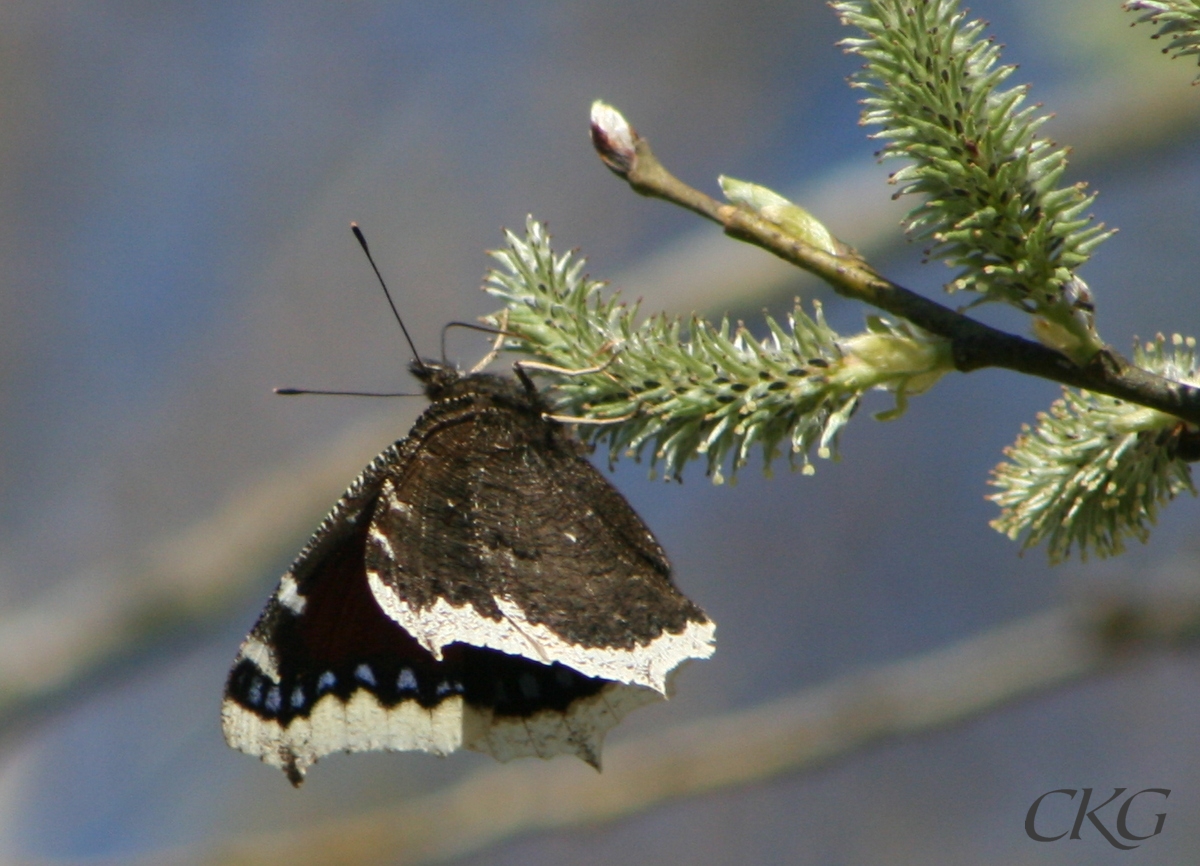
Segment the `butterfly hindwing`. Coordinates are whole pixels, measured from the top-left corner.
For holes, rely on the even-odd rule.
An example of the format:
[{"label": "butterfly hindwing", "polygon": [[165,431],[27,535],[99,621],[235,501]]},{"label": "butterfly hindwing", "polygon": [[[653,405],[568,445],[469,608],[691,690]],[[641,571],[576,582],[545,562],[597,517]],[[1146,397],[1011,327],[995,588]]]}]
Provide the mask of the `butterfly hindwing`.
[{"label": "butterfly hindwing", "polygon": [[375,461],[338,504],[285,576],[240,650],[228,680],[223,708],[224,733],[231,745],[283,768],[296,785],[310,764],[327,752],[378,749],[417,749],[445,753],[460,746],[461,699],[453,671],[440,664],[380,611],[366,585],[363,561],[368,512],[379,486],[372,476]]}]

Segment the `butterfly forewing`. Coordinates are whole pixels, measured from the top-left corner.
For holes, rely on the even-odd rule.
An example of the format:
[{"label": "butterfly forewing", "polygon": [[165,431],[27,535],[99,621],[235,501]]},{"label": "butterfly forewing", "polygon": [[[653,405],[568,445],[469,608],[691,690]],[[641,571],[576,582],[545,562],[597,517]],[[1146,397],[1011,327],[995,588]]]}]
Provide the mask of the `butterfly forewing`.
[{"label": "butterfly forewing", "polygon": [[[477,404],[432,418],[415,429],[412,438],[421,440],[420,457],[386,480],[372,523],[366,562],[372,588],[383,609],[436,655],[445,645],[462,640],[543,662],[561,662],[585,674],[666,691],[668,674],[683,660],[711,653],[712,623],[670,582],[669,567],[655,539],[625,501],[584,458],[560,426],[543,418],[540,404],[528,399],[513,384],[508,402]],[[401,540],[415,535],[420,539],[411,545]]]}]

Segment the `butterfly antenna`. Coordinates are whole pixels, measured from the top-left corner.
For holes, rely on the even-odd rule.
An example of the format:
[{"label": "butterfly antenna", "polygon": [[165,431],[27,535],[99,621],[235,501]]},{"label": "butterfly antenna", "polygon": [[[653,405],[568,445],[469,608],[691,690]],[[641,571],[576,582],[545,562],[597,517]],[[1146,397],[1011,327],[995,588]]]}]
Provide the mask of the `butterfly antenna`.
[{"label": "butterfly antenna", "polygon": [[377,278],[395,318],[412,352],[415,363],[424,370],[425,366],[400,315],[377,265],[374,260],[364,235],[357,223],[352,221],[351,226],[353,234],[360,244]]},{"label": "butterfly antenna", "polygon": [[340,390],[325,390],[284,387],[276,387],[273,392],[278,395],[290,396],[299,395],[323,395],[369,397],[407,397],[424,396],[419,394],[404,392],[371,392]]},{"label": "butterfly antenna", "polygon": [[[467,322],[452,321],[443,326],[441,334],[441,347],[443,362],[446,358],[446,335],[451,328],[460,328],[503,337],[520,338],[519,334],[499,328]],[[498,351],[499,345],[492,352]]]}]

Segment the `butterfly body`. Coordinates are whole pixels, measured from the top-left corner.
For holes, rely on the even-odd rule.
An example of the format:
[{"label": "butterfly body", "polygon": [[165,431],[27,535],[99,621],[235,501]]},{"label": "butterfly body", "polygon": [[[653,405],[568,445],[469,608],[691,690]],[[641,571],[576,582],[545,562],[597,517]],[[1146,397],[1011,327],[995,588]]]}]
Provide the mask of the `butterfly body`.
[{"label": "butterfly body", "polygon": [[546,418],[547,408],[535,389],[516,380],[487,374],[462,375],[447,365],[425,362],[412,366],[432,402],[407,437],[381,452],[339,500],[287,572],[240,650],[228,680],[222,718],[228,743],[283,769],[295,785],[318,756],[336,751],[420,749],[443,754],[465,746],[500,758],[571,752],[598,766],[602,737],[626,712],[667,695],[671,672],[684,660],[711,656],[713,624],[671,581],[669,564],[657,541],[620,495],[580,453],[580,447],[562,425]]}]

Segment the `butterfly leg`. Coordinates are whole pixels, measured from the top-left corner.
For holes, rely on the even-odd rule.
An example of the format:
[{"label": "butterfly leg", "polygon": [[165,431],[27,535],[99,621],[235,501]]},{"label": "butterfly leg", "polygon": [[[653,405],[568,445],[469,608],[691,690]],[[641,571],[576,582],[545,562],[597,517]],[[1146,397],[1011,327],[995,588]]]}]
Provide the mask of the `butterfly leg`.
[{"label": "butterfly leg", "polygon": [[514,362],[514,368],[520,376],[523,371],[547,372],[572,377],[592,374],[604,371],[616,360],[617,354],[615,353],[603,363],[592,367],[574,370],[541,362],[522,360]]},{"label": "butterfly leg", "polygon": [[506,331],[508,315],[507,307],[500,314],[497,321],[496,338],[490,351],[470,370],[471,375],[480,372],[494,361],[502,347],[504,338],[510,336],[516,336]]}]

